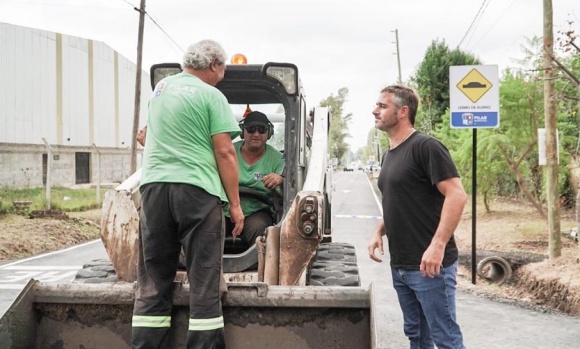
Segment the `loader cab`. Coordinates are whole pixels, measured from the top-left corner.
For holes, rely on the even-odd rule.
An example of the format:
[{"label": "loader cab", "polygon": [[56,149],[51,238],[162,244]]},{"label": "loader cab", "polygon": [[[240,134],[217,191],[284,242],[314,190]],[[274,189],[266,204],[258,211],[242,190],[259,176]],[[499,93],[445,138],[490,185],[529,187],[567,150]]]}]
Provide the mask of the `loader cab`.
[{"label": "loader cab", "polygon": [[[284,154],[285,164],[284,174],[285,178],[281,197],[259,197],[258,193],[244,188],[240,188],[240,197],[250,196],[269,203],[275,210],[276,223],[280,223],[296,195],[302,188],[305,180],[312,134],[312,122],[308,112],[297,68],[294,64],[269,62],[264,64],[227,64],[224,79],[215,86],[227,97],[236,120],[241,121],[247,109],[262,111],[274,125],[274,135],[267,142]],[[224,252],[224,272],[238,272],[253,268],[257,262],[256,246],[245,246],[241,239],[234,240],[227,235]],[[163,78],[181,72],[181,66],[175,62],[152,65],[150,73],[152,88]]]}]

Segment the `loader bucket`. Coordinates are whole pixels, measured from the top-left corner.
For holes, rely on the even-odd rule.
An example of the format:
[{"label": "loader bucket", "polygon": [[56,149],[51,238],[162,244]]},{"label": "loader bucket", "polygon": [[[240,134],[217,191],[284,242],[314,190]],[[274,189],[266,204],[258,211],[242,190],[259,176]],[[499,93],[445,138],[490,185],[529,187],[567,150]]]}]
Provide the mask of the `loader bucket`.
[{"label": "loader bucket", "polygon": [[138,258],[139,228],[139,218],[138,209],[140,206],[140,198],[138,188],[141,170],[139,170],[115,189],[106,192],[102,207],[100,235],[106,250],[117,276],[121,281],[132,282],[136,281]]},{"label": "loader bucket", "polygon": [[[299,349],[331,348],[340,349],[371,349],[370,291],[366,288],[354,287],[310,287],[268,286],[263,283],[231,284],[223,306],[226,340],[227,347],[237,349],[258,348]],[[0,342],[3,348],[17,349],[46,348],[130,348],[133,295],[133,284],[124,283],[110,284],[44,284],[32,280],[18,299],[0,320]],[[185,348],[188,325],[188,285],[176,283],[172,317],[171,348]]]}]

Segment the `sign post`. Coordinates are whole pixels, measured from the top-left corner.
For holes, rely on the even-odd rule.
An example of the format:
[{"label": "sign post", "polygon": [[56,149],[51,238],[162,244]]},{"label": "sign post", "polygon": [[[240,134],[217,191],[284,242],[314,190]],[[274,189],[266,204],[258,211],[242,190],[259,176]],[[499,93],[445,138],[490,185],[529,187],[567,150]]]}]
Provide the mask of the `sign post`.
[{"label": "sign post", "polygon": [[477,182],[477,128],[499,128],[500,115],[499,110],[499,92],[498,65],[480,65],[478,66],[451,66],[449,73],[450,107],[450,126],[455,129],[464,128],[471,128],[473,133],[472,140],[472,226],[472,284],[476,284],[476,204]]}]

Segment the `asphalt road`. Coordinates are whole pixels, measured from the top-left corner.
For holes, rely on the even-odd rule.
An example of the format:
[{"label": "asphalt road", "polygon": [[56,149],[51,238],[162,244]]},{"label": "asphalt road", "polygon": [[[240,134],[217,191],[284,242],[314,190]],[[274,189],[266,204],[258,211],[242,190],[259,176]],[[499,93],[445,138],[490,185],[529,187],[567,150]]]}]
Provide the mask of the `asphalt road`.
[{"label": "asphalt road", "polygon": [[108,258],[102,242],[98,239],[93,241],[62,250],[39,255],[2,265],[0,265],[0,316],[3,315],[26,284],[32,278],[43,282],[52,283],[58,283],[69,282],[73,280],[78,270],[82,268],[83,264],[96,259]]},{"label": "asphalt road", "polygon": [[[381,214],[378,201],[374,194],[369,180],[365,174],[360,171],[353,172],[337,172],[334,177],[333,206],[333,241],[351,243],[356,247],[358,263],[363,286],[371,285],[377,293],[381,332],[388,341],[379,343],[379,349],[398,349],[408,347],[408,343],[403,334],[402,326],[403,322],[395,293],[392,287],[387,254],[381,264],[370,260],[367,251],[368,239]],[[457,298],[458,319],[464,333],[465,343],[468,348],[505,349],[567,349],[580,347],[580,319],[563,315],[542,313],[513,305],[494,302],[459,290]],[[85,263],[95,259],[108,258],[100,240],[96,241],[69,249],[41,255],[0,266],[0,315],[3,314],[29,279],[33,278],[46,282],[70,282],[76,272]]]},{"label": "asphalt road", "polygon": [[[509,304],[499,303],[459,290],[457,296],[458,320],[462,328],[466,347],[472,349],[560,349],[580,348],[580,318],[563,315],[543,313]],[[383,325],[380,330],[385,332],[388,343],[380,343],[380,348],[398,349],[408,347],[408,340],[403,336],[402,315],[392,286],[387,253],[381,264],[369,259],[367,249],[368,241],[380,215],[378,198],[374,196],[371,184],[362,171],[335,173],[333,199],[333,240],[351,243],[356,247],[358,263],[363,286],[371,284],[378,289],[383,297],[380,301],[379,307],[385,311],[381,313]]]}]

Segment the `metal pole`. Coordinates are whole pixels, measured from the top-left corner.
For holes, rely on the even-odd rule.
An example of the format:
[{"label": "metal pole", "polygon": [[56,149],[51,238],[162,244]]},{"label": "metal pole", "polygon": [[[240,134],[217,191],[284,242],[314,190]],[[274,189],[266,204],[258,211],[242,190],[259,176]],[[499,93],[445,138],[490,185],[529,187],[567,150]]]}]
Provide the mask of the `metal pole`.
[{"label": "metal pole", "polygon": [[47,142],[45,138],[41,138],[44,143],[47,149],[47,164],[46,187],[45,194],[46,206],[47,210],[51,210],[51,185],[52,187],[51,179],[52,165],[53,157],[51,147],[49,143]]},{"label": "metal pole", "polygon": [[476,243],[476,205],[477,183],[477,128],[473,128],[472,147],[472,164],[473,162],[472,171],[472,284],[476,285],[476,274],[477,264],[476,260],[477,256]]},{"label": "metal pole", "polygon": [[137,48],[136,76],[135,91],[135,102],[134,111],[133,128],[131,144],[131,175],[136,171],[136,161],[137,145],[136,138],[138,131],[139,125],[140,107],[141,85],[142,58],[143,40],[145,9],[145,0],[141,0],[140,9],[134,8],[140,13],[139,20],[138,45]]},{"label": "metal pole", "polygon": [[101,174],[100,157],[100,152],[96,145],[94,143],[92,144],[97,154],[97,174],[96,193],[96,198],[97,204],[101,205],[100,181],[101,183],[100,172]]}]

